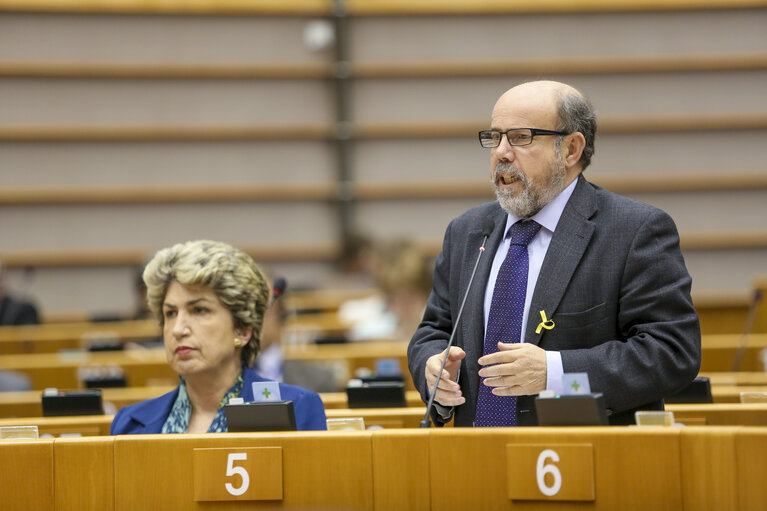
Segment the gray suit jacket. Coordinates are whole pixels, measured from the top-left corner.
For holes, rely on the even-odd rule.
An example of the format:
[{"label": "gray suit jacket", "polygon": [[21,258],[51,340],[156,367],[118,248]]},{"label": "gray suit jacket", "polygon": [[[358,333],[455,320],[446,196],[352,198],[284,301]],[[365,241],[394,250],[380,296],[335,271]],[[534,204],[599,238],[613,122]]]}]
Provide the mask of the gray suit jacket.
[{"label": "gray suit jacket", "polygon": [[[700,327],[690,296],[691,280],[682,258],[677,230],[671,218],[664,211],[607,191],[580,178],[556,228],[542,266],[531,303],[525,337],[527,342],[561,353],[564,372],[587,372],[592,392],[603,392],[612,424],[631,424],[636,409],[663,409],[663,397],[679,391],[696,376],[700,365]],[[449,224],[435,270],[433,287],[422,322],[408,347],[408,363],[414,381],[425,402],[428,398],[424,372],[426,360],[446,347],[482,241],[482,220],[489,216],[496,224],[487,242],[487,251],[481,260],[455,336],[455,344],[466,352],[458,380],[467,403],[455,408],[455,426],[472,426],[480,382],[477,359],[482,356],[484,332],[484,295],[494,255],[501,241],[507,216],[496,201],[473,208]],[[536,425],[534,395],[518,398],[518,425]],[[555,323],[555,328],[535,333],[542,309]],[[445,422],[434,412],[435,423]]]}]

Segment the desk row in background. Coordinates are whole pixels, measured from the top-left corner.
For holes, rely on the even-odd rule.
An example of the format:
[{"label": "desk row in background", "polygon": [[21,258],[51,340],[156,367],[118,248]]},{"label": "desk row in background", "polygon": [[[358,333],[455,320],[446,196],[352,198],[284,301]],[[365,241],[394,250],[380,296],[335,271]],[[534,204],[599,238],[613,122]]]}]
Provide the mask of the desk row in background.
[{"label": "desk row in background", "polygon": [[[689,426],[767,426],[767,403],[723,403],[721,404],[681,404],[667,405],[666,410],[673,413],[675,422]],[[0,420],[0,427],[23,426],[36,426],[40,436],[108,436],[113,415],[95,415],[93,416],[5,418]],[[328,419],[362,418],[365,428],[382,428],[386,429],[417,428],[425,414],[425,405],[399,408],[380,408],[366,409],[328,408],[325,413]]]},{"label": "desk row in background", "polygon": [[[82,351],[69,351],[57,353],[25,354],[7,355],[0,357],[0,368],[26,375],[33,390],[42,390],[46,388],[75,389],[86,387],[84,381],[89,369],[93,372],[101,371],[108,375],[118,371],[130,387],[176,384],[178,377],[169,366],[163,348],[117,351],[94,352]],[[314,345],[285,347],[285,360],[319,363],[330,367],[337,376],[340,389],[347,380],[361,371],[374,372],[379,360],[390,360],[398,364],[407,388],[414,388],[407,367],[406,353],[407,343],[392,341],[373,341],[338,345]]]},{"label": "desk row in background", "polygon": [[[162,395],[174,389],[175,385],[116,388],[102,389],[102,395],[106,412],[113,413],[125,406]],[[42,391],[30,391],[10,392],[0,393],[0,418],[23,417],[42,417]],[[717,384],[714,378],[711,389],[713,397],[715,403],[738,403],[742,401],[741,394],[745,392],[752,393],[767,394],[767,385],[737,385]],[[320,393],[326,409],[348,408],[347,396],[345,392]],[[406,402],[408,407],[417,407],[424,406],[418,391],[408,390],[405,394]],[[751,381],[761,383],[761,373],[756,373],[756,377],[749,377],[749,373],[740,373],[744,382]],[[726,383],[734,380],[728,378],[723,380]]]}]

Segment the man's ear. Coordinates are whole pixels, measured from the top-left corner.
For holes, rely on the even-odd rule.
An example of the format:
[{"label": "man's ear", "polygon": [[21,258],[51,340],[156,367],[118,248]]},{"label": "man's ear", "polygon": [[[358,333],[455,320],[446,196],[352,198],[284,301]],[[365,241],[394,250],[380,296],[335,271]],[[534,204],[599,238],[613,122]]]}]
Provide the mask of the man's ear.
[{"label": "man's ear", "polygon": [[564,137],[564,143],[565,141],[563,155],[566,167],[571,168],[578,165],[586,143],[583,134],[579,132],[576,132]]}]

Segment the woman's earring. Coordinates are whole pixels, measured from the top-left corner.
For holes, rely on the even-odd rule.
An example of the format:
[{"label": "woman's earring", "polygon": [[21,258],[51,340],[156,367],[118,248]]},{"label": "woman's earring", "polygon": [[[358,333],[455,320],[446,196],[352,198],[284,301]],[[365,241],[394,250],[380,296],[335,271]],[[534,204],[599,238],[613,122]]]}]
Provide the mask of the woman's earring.
[{"label": "woman's earring", "polygon": [[241,347],[243,343],[241,338],[235,338],[234,341],[234,346],[237,347]]}]

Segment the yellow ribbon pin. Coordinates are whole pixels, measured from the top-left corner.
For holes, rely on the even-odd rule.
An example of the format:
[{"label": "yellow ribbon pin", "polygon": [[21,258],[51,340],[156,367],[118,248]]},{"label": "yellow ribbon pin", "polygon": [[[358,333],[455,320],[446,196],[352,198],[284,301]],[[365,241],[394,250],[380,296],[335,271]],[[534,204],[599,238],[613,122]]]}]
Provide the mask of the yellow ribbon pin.
[{"label": "yellow ribbon pin", "polygon": [[542,321],[537,327],[535,333],[538,334],[540,333],[542,328],[549,330],[553,329],[555,327],[555,323],[551,320],[547,319],[545,311],[541,309],[540,313]]}]

